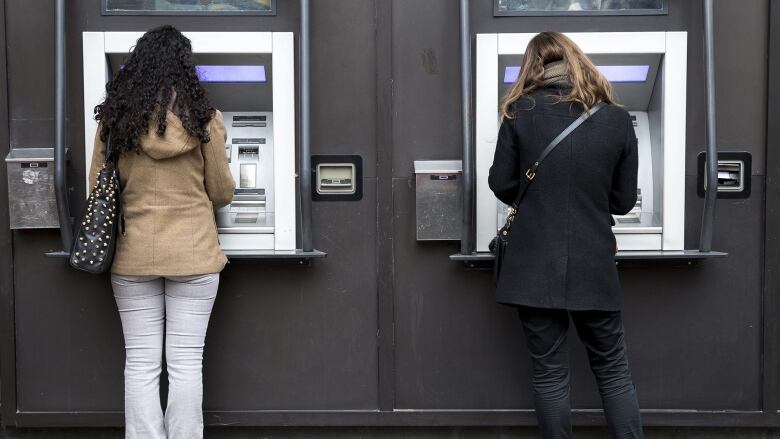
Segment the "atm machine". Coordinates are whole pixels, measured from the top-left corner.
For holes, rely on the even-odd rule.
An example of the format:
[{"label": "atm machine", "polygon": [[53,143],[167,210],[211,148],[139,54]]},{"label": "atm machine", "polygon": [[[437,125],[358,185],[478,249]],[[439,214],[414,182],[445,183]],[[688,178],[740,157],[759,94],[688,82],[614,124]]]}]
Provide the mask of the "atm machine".
[{"label": "atm machine", "polygon": [[[292,33],[250,32],[184,32],[191,41],[197,64],[196,69],[214,107],[222,111],[227,132],[226,153],[236,185],[233,203],[215,212],[221,248],[229,255],[254,256],[294,253],[296,248],[295,141],[294,39]],[[123,61],[142,32],[83,32],[85,134],[95,132],[97,125],[93,118],[93,108],[103,99],[107,80],[122,67]],[[85,159],[88,170],[93,147],[91,134],[85,136]]]},{"label": "atm machine", "polygon": [[[569,37],[583,49],[612,84],[617,101],[629,111],[636,131],[639,153],[638,198],[636,206],[628,215],[616,217],[613,229],[620,251],[678,251],[684,249],[685,173],[687,44],[687,32],[632,32],[620,33],[601,32],[597,33],[566,33]],[[477,252],[485,252],[498,227],[503,225],[507,207],[495,198],[488,186],[488,174],[493,159],[500,121],[498,110],[500,99],[519,75],[524,50],[534,33],[513,34],[478,34],[476,49],[476,202]]]}]

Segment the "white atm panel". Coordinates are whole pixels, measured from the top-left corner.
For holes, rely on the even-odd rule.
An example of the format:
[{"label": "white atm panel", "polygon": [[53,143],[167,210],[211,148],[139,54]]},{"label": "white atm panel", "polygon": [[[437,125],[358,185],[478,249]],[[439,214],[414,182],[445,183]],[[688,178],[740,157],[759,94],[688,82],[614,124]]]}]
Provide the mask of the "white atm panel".
[{"label": "white atm panel", "polygon": [[654,162],[652,154],[650,131],[647,112],[637,111],[630,111],[631,116],[638,142],[639,170],[638,174],[637,203],[629,214],[615,217],[616,226],[612,229],[616,233],[662,233],[660,212],[655,210],[655,193],[657,184],[654,180]]},{"label": "white atm panel", "polygon": [[[191,41],[200,75],[213,106],[222,110],[228,137],[226,152],[236,184],[236,192],[232,204],[215,212],[221,246],[226,252],[239,251],[243,255],[277,253],[288,253],[296,249],[295,142],[295,97],[294,38],[291,32],[184,32]],[[92,139],[97,126],[91,111],[104,97],[106,81],[121,67],[122,61],[143,32],[83,32],[83,43],[85,133],[85,161],[88,168],[93,148]],[[230,75],[240,71],[251,75],[238,77]]]},{"label": "white atm panel", "polygon": [[230,205],[217,210],[216,217],[220,240],[224,241],[222,234],[274,233],[274,193],[274,157],[273,116],[271,112],[224,112],[223,117],[227,132],[226,153],[231,171],[236,183],[236,190],[233,201]]},{"label": "white atm panel", "polygon": [[[567,33],[585,51],[612,82],[617,100],[629,111],[634,122],[639,151],[638,200],[634,209],[627,215],[615,217],[616,225],[613,230],[621,250],[682,250],[684,246],[684,200],[685,124],[687,37],[686,32],[632,32],[610,33]],[[492,161],[500,122],[498,107],[501,98],[518,74],[527,43],[537,34],[519,34],[477,34],[476,75],[476,200],[477,252],[486,252],[498,226],[504,223],[506,207],[494,197],[486,182]]]}]

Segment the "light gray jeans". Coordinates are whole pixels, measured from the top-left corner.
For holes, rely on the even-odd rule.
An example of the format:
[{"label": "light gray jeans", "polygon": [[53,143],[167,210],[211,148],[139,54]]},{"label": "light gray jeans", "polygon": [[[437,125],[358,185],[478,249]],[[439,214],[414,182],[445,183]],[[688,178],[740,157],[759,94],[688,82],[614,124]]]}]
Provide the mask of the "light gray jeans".
[{"label": "light gray jeans", "polygon": [[[202,393],[202,359],[206,330],[219,285],[219,273],[202,275],[174,277],[111,275],[112,285],[123,328],[126,349],[125,378],[125,405],[126,439],[156,439],[175,438],[197,439],[203,437]],[[169,386],[167,407],[164,413],[161,405],[159,384],[162,366],[163,343],[165,348]]]}]

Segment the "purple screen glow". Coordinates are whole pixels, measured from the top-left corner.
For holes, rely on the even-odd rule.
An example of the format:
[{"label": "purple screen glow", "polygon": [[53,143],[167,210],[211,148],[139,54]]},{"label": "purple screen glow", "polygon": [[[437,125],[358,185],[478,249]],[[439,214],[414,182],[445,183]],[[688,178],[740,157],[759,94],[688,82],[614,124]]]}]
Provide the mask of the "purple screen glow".
[{"label": "purple screen glow", "polygon": [[512,84],[517,81],[520,74],[521,66],[509,66],[505,68],[504,83],[508,84]]},{"label": "purple screen glow", "polygon": [[[265,83],[267,78],[264,65],[196,65],[196,71],[200,81],[206,83]],[[119,66],[120,70],[124,68],[124,63]]]},{"label": "purple screen glow", "polygon": [[[646,81],[649,71],[650,65],[610,65],[606,66],[597,66],[600,72],[612,83],[637,83]],[[505,84],[510,84],[515,82],[519,76],[521,67],[519,66],[508,66],[505,68],[504,81]]]},{"label": "purple screen glow", "polygon": [[265,83],[267,78],[264,65],[197,65],[196,70],[200,81],[206,83]]}]

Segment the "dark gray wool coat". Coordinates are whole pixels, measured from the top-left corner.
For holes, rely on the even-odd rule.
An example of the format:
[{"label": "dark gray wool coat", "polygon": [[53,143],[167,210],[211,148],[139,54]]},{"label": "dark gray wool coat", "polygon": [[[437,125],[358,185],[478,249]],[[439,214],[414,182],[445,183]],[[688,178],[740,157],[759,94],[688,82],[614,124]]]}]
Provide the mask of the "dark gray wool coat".
[{"label": "dark gray wool coat", "polygon": [[[611,230],[612,214],[627,214],[636,203],[638,162],[637,141],[630,116],[627,111],[617,106],[606,106],[580,126],[553,151],[540,166],[519,208],[510,231],[509,242],[495,297],[499,303],[543,308],[616,311],[622,308],[622,295],[615,263],[615,238]],[[520,98],[513,106],[514,119],[503,119],[489,176],[489,187],[502,202],[510,205],[516,196],[520,179],[548,144],[577,118],[583,109],[577,103],[559,102],[557,96],[566,92],[567,83],[557,83]]]}]

